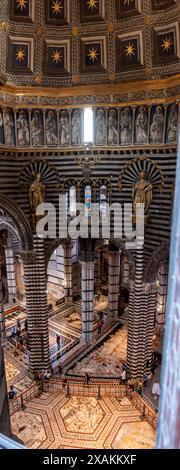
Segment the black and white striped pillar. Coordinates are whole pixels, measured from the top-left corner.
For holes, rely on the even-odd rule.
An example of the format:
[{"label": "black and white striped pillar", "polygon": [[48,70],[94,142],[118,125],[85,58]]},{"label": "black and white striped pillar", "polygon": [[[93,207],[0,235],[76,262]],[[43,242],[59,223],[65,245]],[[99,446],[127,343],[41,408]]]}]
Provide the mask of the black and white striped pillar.
[{"label": "black and white striped pillar", "polygon": [[140,347],[141,341],[140,337],[141,333],[141,315],[142,293],[143,271],[143,247],[136,249],[135,274],[135,280],[130,282],[129,308],[128,313],[128,334],[127,357],[127,361],[128,369],[130,373],[132,378],[138,377],[141,372]]},{"label": "black and white striped pillar", "polygon": [[13,249],[12,247],[7,247],[5,248],[6,268],[7,279],[8,293],[8,301],[9,303],[13,303],[13,299],[16,299],[16,276],[15,261]]},{"label": "black and white striped pillar", "polygon": [[81,278],[82,300],[82,337],[86,342],[90,343],[93,338],[94,329],[93,322],[93,317],[94,295],[94,277],[95,261],[81,261]]},{"label": "black and white striped pillar", "polygon": [[46,287],[45,264],[44,245],[44,241],[35,236],[34,237],[34,252],[27,252],[23,253],[24,269],[24,276],[26,291],[26,307],[28,323],[28,333],[30,349],[30,363],[31,371],[35,371],[46,370],[50,367],[49,346],[48,321],[48,309]]},{"label": "black and white striped pillar", "polygon": [[118,316],[119,297],[120,287],[120,252],[118,251],[113,252],[112,250],[112,252],[108,252],[109,261],[108,280],[108,292],[109,314],[109,321],[116,321]]},{"label": "black and white striped pillar", "polygon": [[2,285],[1,270],[1,266],[0,268],[0,335],[2,344],[3,346],[6,337],[5,328],[5,323],[4,306],[3,294]]},{"label": "black and white striped pillar", "polygon": [[136,250],[135,280],[130,282],[129,308],[128,321],[128,335],[127,358],[128,369],[132,378],[137,378],[142,377],[145,371],[149,372],[151,364],[154,328],[155,323],[156,301],[156,283],[143,283],[143,247]]},{"label": "black and white striped pillar", "polygon": [[157,296],[156,313],[156,317],[155,328],[156,334],[161,335],[163,334],[164,325],[165,321],[165,311],[166,307],[167,291],[167,279],[168,275],[167,270],[167,263],[161,265],[158,273],[157,284]]},{"label": "black and white striped pillar", "polygon": [[64,243],[63,242],[64,258],[64,283],[65,301],[68,303],[72,303],[72,257],[72,251],[73,243],[69,241],[68,241]]}]

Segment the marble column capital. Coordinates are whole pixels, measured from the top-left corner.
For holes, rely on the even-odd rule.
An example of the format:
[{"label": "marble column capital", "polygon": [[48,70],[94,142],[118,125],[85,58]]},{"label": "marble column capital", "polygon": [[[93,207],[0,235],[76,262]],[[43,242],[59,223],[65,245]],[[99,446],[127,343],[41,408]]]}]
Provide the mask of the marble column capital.
[{"label": "marble column capital", "polygon": [[80,261],[81,266],[84,268],[93,268],[95,265],[96,261],[95,260],[93,261]]},{"label": "marble column capital", "polygon": [[64,241],[62,244],[62,246],[64,250],[69,248],[73,249],[72,248],[74,244],[74,241],[72,240],[66,240],[68,241]]}]

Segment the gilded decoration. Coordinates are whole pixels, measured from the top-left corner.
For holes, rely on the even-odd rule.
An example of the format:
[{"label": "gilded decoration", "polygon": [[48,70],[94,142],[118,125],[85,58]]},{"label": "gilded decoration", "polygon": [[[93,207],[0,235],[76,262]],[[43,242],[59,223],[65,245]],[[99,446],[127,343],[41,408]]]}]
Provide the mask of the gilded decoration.
[{"label": "gilded decoration", "polygon": [[[7,15],[2,18],[1,28],[2,32],[1,45],[1,73],[6,83],[28,87],[39,83],[34,79],[38,74],[41,78],[42,86],[59,88],[66,87],[74,83],[73,77],[78,75],[80,84],[90,85],[94,84],[111,83],[113,73],[116,81],[121,83],[142,81],[147,75],[147,70],[152,67],[154,78],[169,77],[179,73],[179,44],[178,3],[174,0],[147,0],[143,2],[139,0],[116,0],[107,4],[106,0],[73,0],[73,6],[71,0],[49,0],[38,2],[34,0],[10,0]],[[57,59],[59,42],[65,43],[59,46],[65,48],[61,52],[61,60],[52,60],[53,51],[42,48],[42,37],[45,45],[52,44]],[[18,51],[13,46],[17,41]]]}]

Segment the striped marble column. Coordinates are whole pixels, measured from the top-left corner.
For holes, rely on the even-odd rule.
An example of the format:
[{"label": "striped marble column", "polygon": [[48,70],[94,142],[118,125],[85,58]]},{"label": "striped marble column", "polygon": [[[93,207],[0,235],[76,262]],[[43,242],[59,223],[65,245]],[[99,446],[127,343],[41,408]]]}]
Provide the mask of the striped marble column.
[{"label": "striped marble column", "polygon": [[[156,305],[156,283],[143,283],[143,248],[139,248],[136,253],[135,280],[130,282],[129,308],[128,323],[128,335],[127,358],[128,369],[132,378],[142,377],[145,370],[149,372],[152,356],[152,342],[154,330]],[[149,365],[147,369],[147,361],[149,361]]]},{"label": "striped marble column", "polygon": [[94,275],[95,261],[81,261],[81,278],[82,300],[82,337],[86,342],[90,343],[92,340],[94,331],[93,320],[94,293]]},{"label": "striped marble column", "polygon": [[5,340],[6,335],[5,332],[5,322],[4,309],[3,294],[2,287],[1,270],[1,266],[0,268],[0,335],[2,343],[2,346]]},{"label": "striped marble column", "polygon": [[120,252],[115,251],[114,253],[113,251],[108,253],[109,259],[108,283],[108,291],[109,313],[109,320],[113,320],[116,321],[118,316],[119,297],[120,287]]},{"label": "striped marble column", "polygon": [[14,298],[16,298],[16,279],[15,262],[13,249],[11,247],[7,247],[5,248],[6,268],[7,277],[8,293],[8,299],[9,303],[12,303]]},{"label": "striped marble column", "polygon": [[[140,354],[141,362],[141,375],[145,372],[150,372],[152,357],[152,350],[153,342],[154,328],[155,322],[156,308],[157,288],[156,283],[145,283],[142,287],[142,310],[141,315],[142,321],[141,334],[140,338],[141,338]],[[148,367],[146,366],[148,361]]]},{"label": "striped marble column", "polygon": [[127,361],[128,369],[131,375],[131,377],[135,378],[139,376],[139,372],[141,372],[141,360],[139,364],[140,356],[140,347],[141,323],[141,311],[142,293],[143,271],[143,247],[136,250],[135,275],[135,281],[130,283],[129,307],[128,316],[128,334],[127,357]]},{"label": "striped marble column", "polygon": [[24,276],[26,291],[26,307],[28,322],[28,328],[30,351],[30,363],[31,371],[46,369],[50,367],[49,346],[48,321],[48,309],[46,289],[45,262],[44,247],[44,241],[34,236],[34,252],[23,252],[24,270]]},{"label": "striped marble column", "polygon": [[72,243],[69,241],[65,242],[67,243],[63,243],[64,257],[64,283],[65,301],[68,303],[72,303],[72,249],[73,243]]},{"label": "striped marble column", "polygon": [[156,311],[156,315],[155,330],[158,335],[162,335],[163,333],[164,326],[165,320],[166,298],[167,298],[167,264],[162,264],[159,270],[157,282],[157,298]]}]

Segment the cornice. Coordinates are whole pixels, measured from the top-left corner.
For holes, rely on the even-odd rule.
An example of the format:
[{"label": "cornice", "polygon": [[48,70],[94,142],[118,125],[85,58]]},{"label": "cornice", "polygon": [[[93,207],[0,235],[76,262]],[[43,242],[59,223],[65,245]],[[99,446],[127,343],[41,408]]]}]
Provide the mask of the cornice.
[{"label": "cornice", "polygon": [[[2,94],[25,97],[42,97],[63,98],[76,96],[79,97],[84,95],[88,96],[95,95],[114,95],[126,93],[130,95],[139,92],[150,92],[154,90],[163,90],[168,89],[174,87],[180,87],[180,80],[180,74],[175,75],[167,78],[161,79],[136,81],[138,82],[131,81],[108,84],[102,84],[84,85],[58,88],[48,87],[20,86],[15,86],[8,83],[0,87],[0,92],[2,96]],[[180,94],[180,88],[179,89]]]}]

